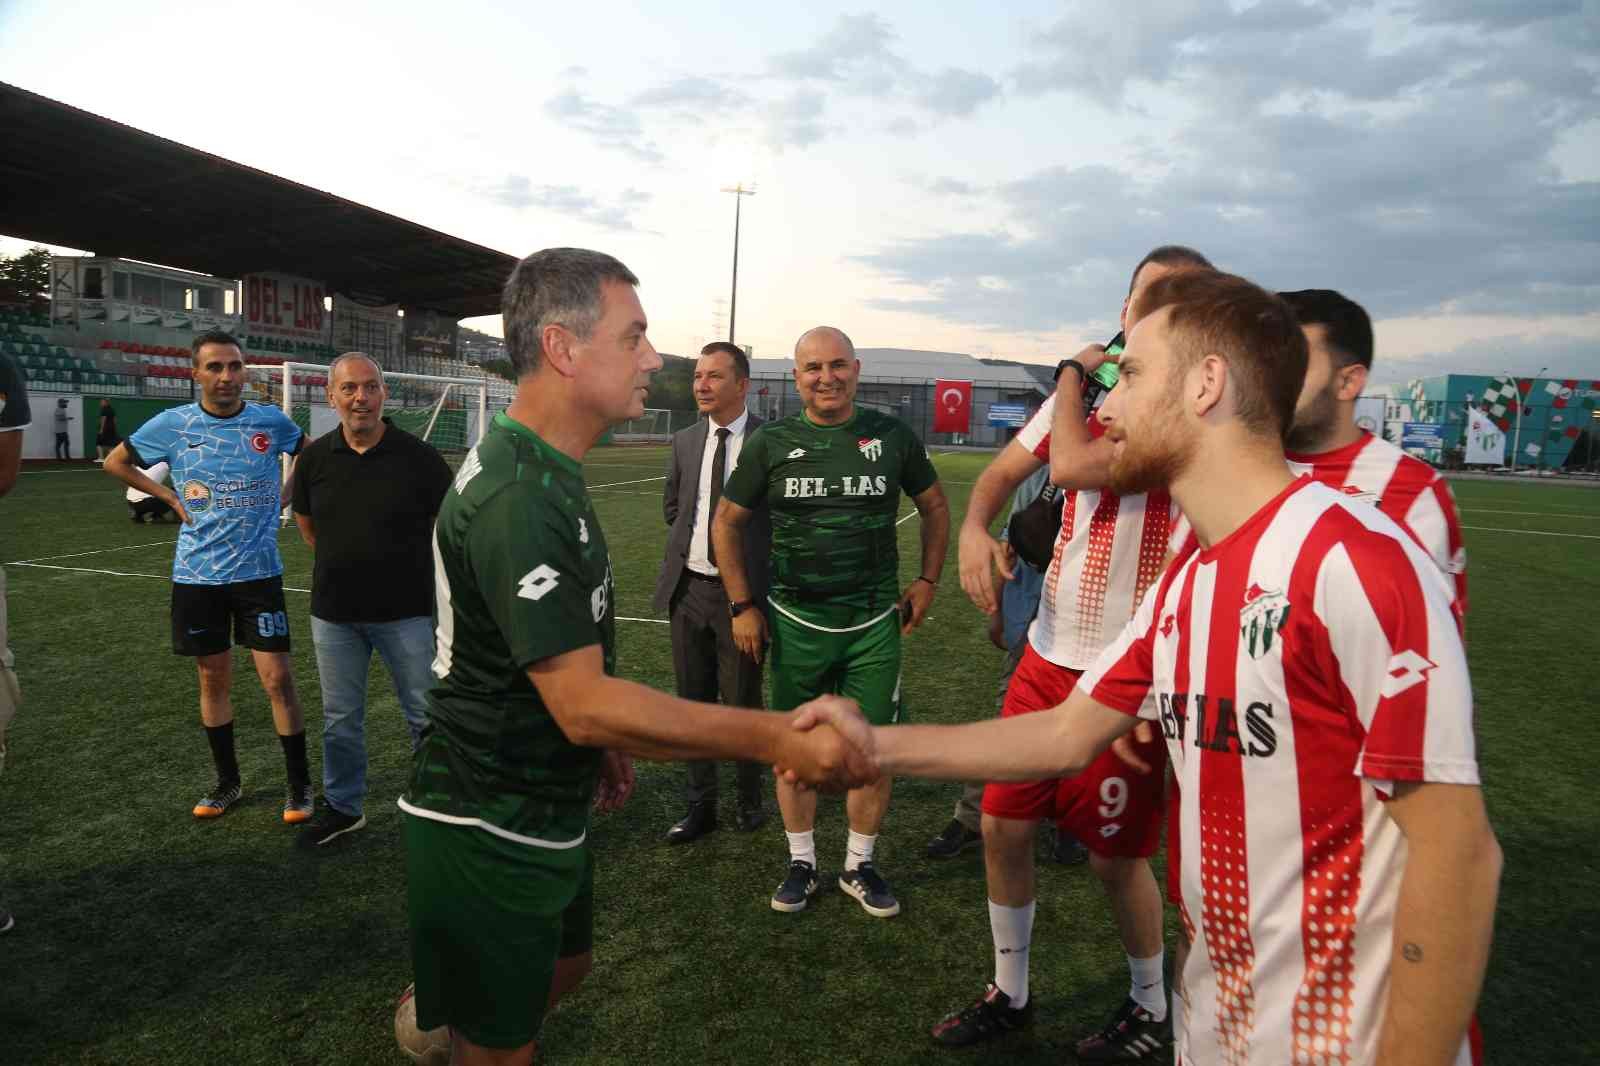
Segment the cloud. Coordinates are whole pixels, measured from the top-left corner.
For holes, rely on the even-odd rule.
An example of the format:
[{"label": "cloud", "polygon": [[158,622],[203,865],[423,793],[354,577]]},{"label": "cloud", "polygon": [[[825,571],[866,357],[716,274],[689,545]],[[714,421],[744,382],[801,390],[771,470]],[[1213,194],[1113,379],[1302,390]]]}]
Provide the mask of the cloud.
[{"label": "cloud", "polygon": [[891,48],[895,35],[887,22],[876,14],[840,16],[833,26],[806,49],[776,54],[768,63],[774,73],[789,79],[830,83],[856,94],[871,96],[888,95],[908,66]]},{"label": "cloud", "polygon": [[877,307],[916,311],[956,323],[1006,330],[1045,330],[1113,317],[1132,264],[1153,245],[1178,241],[1198,247],[1220,265],[1276,288],[1336,287],[1367,305],[1375,315],[1454,314],[1544,315],[1581,313],[1600,303],[1600,182],[1563,182],[1551,154],[1564,131],[1593,114],[1598,80],[1592,43],[1600,32],[1570,4],[1536,3],[1537,14],[1487,36],[1477,29],[1488,6],[1464,2],[1413,5],[1419,20],[1400,25],[1308,5],[1263,3],[1238,14],[1222,1],[1204,9],[1164,2],[1128,8],[1115,24],[1073,12],[1041,36],[1053,56],[1013,75],[1026,92],[1062,91],[1116,105],[1133,79],[1179,94],[1193,112],[1134,166],[1051,167],[985,192],[1006,223],[998,228],[947,232],[893,242],[858,258],[903,289]]},{"label": "cloud", "polygon": [[751,102],[749,94],[724,82],[696,75],[676,78],[635,95],[630,101],[632,106],[640,108],[671,109],[687,120],[699,122],[709,115],[721,115],[747,108]]},{"label": "cloud", "polygon": [[517,210],[532,208],[549,211],[615,231],[633,231],[638,229],[633,220],[637,212],[653,199],[650,193],[631,188],[620,192],[613,203],[607,203],[570,185],[536,185],[526,175],[510,174],[499,183],[480,188],[480,192],[495,204]]},{"label": "cloud", "polygon": [[1509,333],[1401,358],[1387,358],[1381,351],[1382,329],[1380,324],[1378,334],[1380,349],[1375,359],[1372,380],[1376,383],[1406,382],[1416,378],[1448,374],[1493,374],[1510,373],[1523,376],[1537,375],[1543,369],[1543,377],[1594,379],[1600,366],[1600,341],[1590,338],[1563,336],[1545,336],[1529,333]]},{"label": "cloud", "polygon": [[549,98],[545,104],[545,113],[564,124],[587,134],[603,147],[621,151],[641,162],[653,164],[662,162],[665,157],[656,145],[645,137],[638,117],[627,110],[593,101],[575,89],[568,89]]},{"label": "cloud", "polygon": [[989,75],[952,67],[926,77],[915,93],[916,102],[926,110],[935,114],[950,117],[968,117],[982,105],[1001,95],[1001,85]]}]

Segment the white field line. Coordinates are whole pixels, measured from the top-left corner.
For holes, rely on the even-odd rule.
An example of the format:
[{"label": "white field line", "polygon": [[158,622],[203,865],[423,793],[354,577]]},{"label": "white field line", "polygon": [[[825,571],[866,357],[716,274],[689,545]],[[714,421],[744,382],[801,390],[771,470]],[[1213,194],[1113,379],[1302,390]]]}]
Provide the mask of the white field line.
[{"label": "white field line", "polygon": [[1480,513],[1548,517],[1554,517],[1566,519],[1578,519],[1589,518],[1600,519],[1600,512],[1559,513],[1547,512],[1535,512],[1479,508],[1463,508],[1461,513],[1470,514]]},{"label": "white field line", "polygon": [[1518,529],[1509,529],[1489,527],[1481,527],[1464,525],[1460,528],[1478,531],[1561,537],[1568,538],[1600,540],[1600,535]]},{"label": "white field line", "polygon": [[20,565],[69,558],[76,558],[90,555],[163,545],[170,546],[176,544],[172,541],[148,542],[82,552],[35,558],[7,563],[4,565]]},{"label": "white field line", "polygon": [[915,510],[914,509],[896,521],[896,526],[900,525],[911,518],[916,516],[919,513]]},{"label": "white field line", "polygon": [[611,488],[666,480],[666,475],[660,476],[605,484],[592,486],[587,486],[592,490]]},{"label": "white field line", "polygon": [[[171,582],[170,574],[149,574],[89,568],[61,566],[32,562],[13,562],[2,565],[43,569],[62,572],[94,574],[98,575],[150,579]],[[618,621],[658,624],[670,624],[668,620],[625,616],[617,616]],[[284,591],[309,594],[310,589],[284,585]]]}]

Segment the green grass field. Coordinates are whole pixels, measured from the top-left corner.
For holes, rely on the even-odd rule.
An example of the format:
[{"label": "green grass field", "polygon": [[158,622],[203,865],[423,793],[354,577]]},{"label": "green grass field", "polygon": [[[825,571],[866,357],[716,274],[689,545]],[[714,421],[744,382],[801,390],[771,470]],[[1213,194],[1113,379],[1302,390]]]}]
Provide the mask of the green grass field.
[{"label": "green grass field", "polygon": [[[409,978],[399,811],[408,753],[400,712],[381,668],[373,673],[369,711],[370,827],[324,855],[299,855],[280,819],[283,764],[264,699],[241,652],[235,698],[246,801],[218,823],[197,824],[188,810],[213,773],[198,720],[194,668],[169,652],[168,581],[174,526],[131,526],[118,487],[95,467],[31,467],[0,507],[0,555],[9,585],[10,629],[25,705],[12,730],[13,762],[0,781],[0,900],[17,913],[18,929],[0,940],[0,1063],[303,1064],[402,1063],[390,1033],[393,999]],[[688,848],[668,848],[661,834],[682,813],[678,767],[642,764],[638,791],[626,811],[597,820],[596,972],[545,1024],[546,1061],[561,1063],[919,1063],[939,1060],[925,1033],[934,1019],[978,993],[992,966],[980,856],[942,863],[924,860],[921,847],[949,818],[954,786],[900,783],[878,851],[905,911],[891,922],[872,919],[836,890],[800,916],[776,915],[766,903],[788,857],[777,822],[752,836],[725,830]],[[1596,685],[1600,596],[1600,492],[1551,484],[1456,482],[1471,562],[1469,628],[1483,775],[1506,860],[1494,954],[1481,1010],[1492,1063],[1573,1064],[1600,1061],[1600,1040],[1587,1026],[1600,921]],[[1034,1030],[965,1060],[1054,1064],[1123,997],[1128,976],[1099,887],[1085,868],[1042,866],[1033,966],[1039,1016]],[[621,674],[663,688],[673,684],[666,626],[651,621],[650,596],[665,538],[659,500],[665,448],[606,448],[592,455],[587,471],[615,558]],[[954,578],[953,559],[927,625],[906,643],[905,696],[915,720],[954,722],[991,715],[999,657]],[[289,593],[297,672],[314,753],[319,751],[320,707],[304,592]],[[957,523],[986,455],[937,455]],[[817,833],[824,870],[838,870],[846,841],[841,802],[824,799]],[[309,588],[310,552],[285,531],[286,585]],[[900,527],[904,577],[915,574],[917,522]]]}]

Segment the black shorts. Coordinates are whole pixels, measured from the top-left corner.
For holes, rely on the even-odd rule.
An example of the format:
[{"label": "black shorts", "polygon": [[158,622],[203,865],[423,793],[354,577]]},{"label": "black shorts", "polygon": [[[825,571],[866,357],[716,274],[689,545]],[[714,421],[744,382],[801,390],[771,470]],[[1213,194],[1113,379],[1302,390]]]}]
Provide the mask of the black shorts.
[{"label": "black shorts", "polygon": [[253,581],[219,585],[172,584],[172,637],[174,654],[192,657],[227,652],[234,642],[257,651],[290,652],[290,641],[282,579],[280,575]]}]

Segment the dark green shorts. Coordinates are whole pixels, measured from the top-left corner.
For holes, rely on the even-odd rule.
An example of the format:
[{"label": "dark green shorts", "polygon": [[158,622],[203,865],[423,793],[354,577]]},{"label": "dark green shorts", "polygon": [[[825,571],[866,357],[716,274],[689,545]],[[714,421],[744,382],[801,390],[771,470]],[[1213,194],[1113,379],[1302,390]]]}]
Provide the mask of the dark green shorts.
[{"label": "dark green shorts", "polygon": [[479,828],[453,825],[409,814],[405,820],[409,911],[418,1027],[424,1031],[448,1024],[478,1046],[515,1049],[536,1039],[544,1016],[557,960],[587,953],[592,947],[593,861],[587,844],[559,851],[510,842]]},{"label": "dark green shorts", "polygon": [[900,664],[900,623],[897,609],[863,627],[840,631],[824,629],[801,622],[774,604],[768,612],[771,634],[772,708],[786,711],[823,694],[839,694],[856,700],[868,721],[877,726],[901,721]]}]

